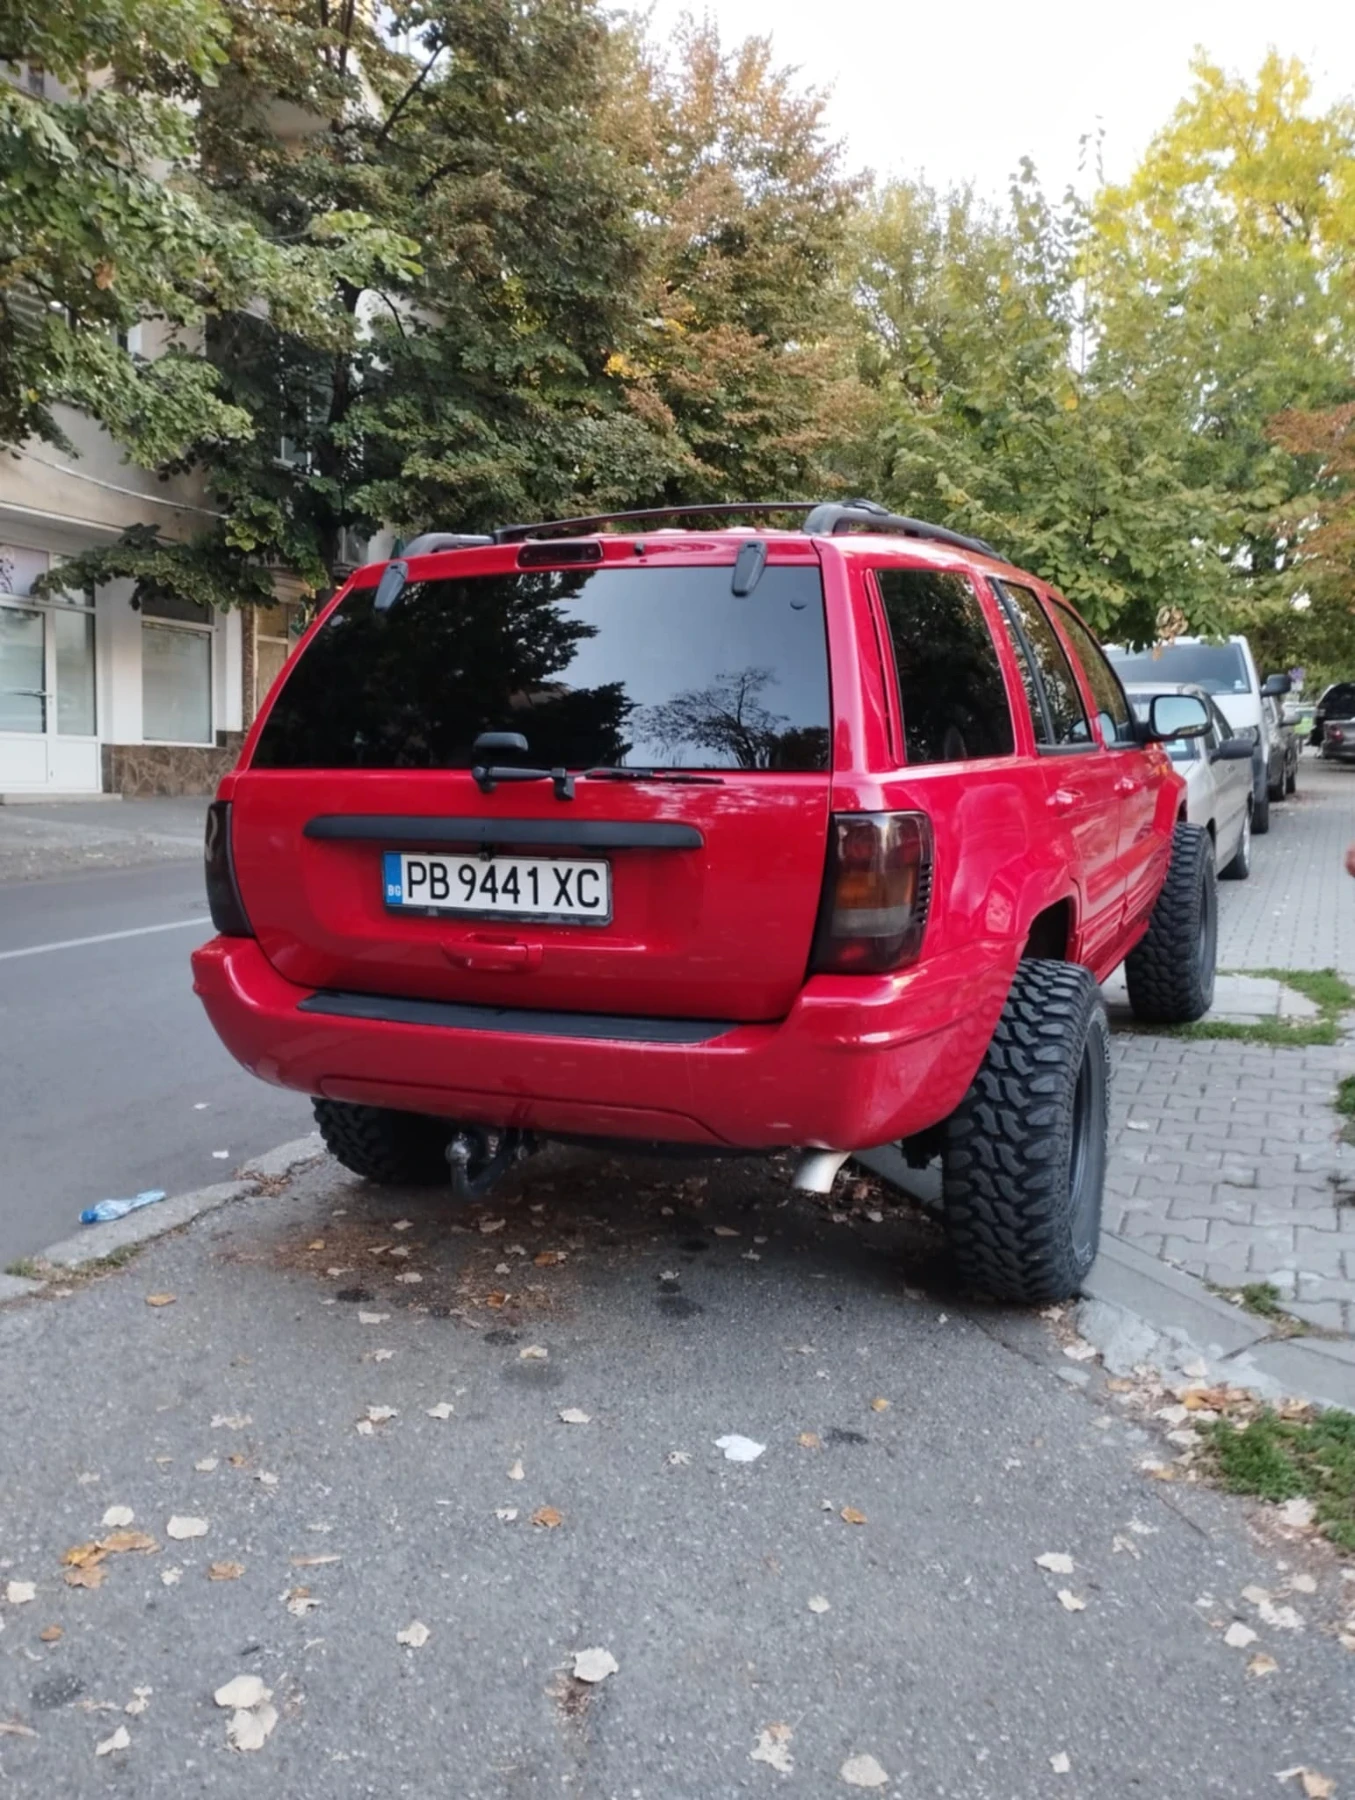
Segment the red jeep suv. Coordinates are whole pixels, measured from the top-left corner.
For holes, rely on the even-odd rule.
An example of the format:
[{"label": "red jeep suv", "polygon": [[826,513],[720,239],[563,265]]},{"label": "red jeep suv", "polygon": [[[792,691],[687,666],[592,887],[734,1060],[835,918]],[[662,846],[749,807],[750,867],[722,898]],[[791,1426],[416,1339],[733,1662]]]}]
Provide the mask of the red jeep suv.
[{"label": "red jeep suv", "polygon": [[[945,1225],[962,1272],[991,1295],[1028,1302],[1070,1295],[1096,1255],[1105,1159],[1108,1033],[1097,984],[1124,960],[1136,1014],[1160,1022],[1196,1019],[1212,1000],[1216,921],[1211,841],[1184,821],[1183,785],[1160,743],[1208,728],[1197,698],[1163,694],[1140,725],[1088,627],[1062,599],[980,542],[861,503],[679,509],[419,538],[396,561],[360,570],[318,617],[271,693],[209,812],[206,857],[215,938],[194,954],[195,988],[229,1051],[263,1079],[311,1094],[324,1140],[346,1166],[378,1182],[444,1182],[477,1193],[538,1138],[745,1153],[799,1147],[800,1185],[823,1193],[851,1152],[901,1141],[912,1162],[942,1158]],[[773,530],[732,523],[754,517],[794,521]]]}]

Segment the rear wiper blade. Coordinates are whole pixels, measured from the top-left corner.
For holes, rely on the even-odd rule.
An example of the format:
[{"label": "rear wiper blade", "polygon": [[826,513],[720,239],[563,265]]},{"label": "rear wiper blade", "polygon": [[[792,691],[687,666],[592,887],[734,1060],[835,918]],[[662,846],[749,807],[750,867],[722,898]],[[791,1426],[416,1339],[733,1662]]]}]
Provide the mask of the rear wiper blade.
[{"label": "rear wiper blade", "polygon": [[641,782],[657,782],[686,785],[724,785],[723,777],[695,774],[665,769],[619,766],[600,766],[583,771],[583,779]]},{"label": "rear wiper blade", "polygon": [[514,765],[493,765],[475,764],[469,772],[483,793],[492,793],[498,784],[549,780],[554,784],[555,799],[562,801],[571,801],[575,798],[574,779],[564,768],[539,769]]}]

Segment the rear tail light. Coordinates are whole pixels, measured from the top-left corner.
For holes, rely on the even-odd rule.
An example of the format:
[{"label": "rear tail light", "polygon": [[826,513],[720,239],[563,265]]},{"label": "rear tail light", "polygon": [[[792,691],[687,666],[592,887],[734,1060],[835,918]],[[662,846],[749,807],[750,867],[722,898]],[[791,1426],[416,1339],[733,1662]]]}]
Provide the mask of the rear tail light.
[{"label": "rear tail light", "polygon": [[932,881],[933,841],[929,818],[921,813],[832,814],[825,881],[810,973],[880,973],[916,962],[922,950]]},{"label": "rear tail light", "polygon": [[243,906],[236,881],[231,846],[231,803],[217,801],[208,806],[204,850],[206,887],[211,917],[217,932],[224,935],[250,937],[254,935]]},{"label": "rear tail light", "polygon": [[1341,743],[1344,739],[1344,734],[1342,728],[1333,726],[1328,728],[1328,734],[1333,741]]}]

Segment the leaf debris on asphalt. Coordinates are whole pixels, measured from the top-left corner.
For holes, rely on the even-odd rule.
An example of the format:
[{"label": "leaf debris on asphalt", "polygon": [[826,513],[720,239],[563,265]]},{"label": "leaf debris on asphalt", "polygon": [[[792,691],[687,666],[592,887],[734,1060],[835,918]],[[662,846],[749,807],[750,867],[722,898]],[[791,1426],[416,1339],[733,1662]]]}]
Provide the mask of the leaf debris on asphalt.
[{"label": "leaf debris on asphalt", "polygon": [[193,1466],[197,1472],[210,1473],[217,1468],[219,1459],[213,1455],[196,1461]]},{"label": "leaf debris on asphalt", "polygon": [[740,1434],[729,1433],[714,1441],[716,1447],[722,1450],[726,1460],[733,1462],[746,1463],[754,1461],[764,1453],[766,1446]]},{"label": "leaf debris on asphalt", "polygon": [[519,1350],[519,1360],[540,1361],[548,1360],[549,1352],[546,1347],[538,1345],[527,1345]]},{"label": "leaf debris on asphalt", "polygon": [[522,1481],[525,1477],[525,1472],[524,1467],[520,1459],[512,1464],[507,1472],[508,1479],[515,1481]]},{"label": "leaf debris on asphalt", "polygon": [[867,1788],[883,1787],[889,1779],[883,1767],[872,1755],[859,1753],[847,1759],[841,1767],[840,1776],[845,1784]]},{"label": "leaf debris on asphalt", "polygon": [[751,1760],[768,1764],[779,1772],[790,1774],[793,1770],[793,1760],[788,1746],[793,1732],[787,1723],[773,1723],[761,1729],[756,1743],[750,1754]]},{"label": "leaf debris on asphalt", "polygon": [[1049,1760],[1052,1771],[1056,1773],[1070,1773],[1071,1765],[1069,1755],[1064,1750],[1051,1755]]},{"label": "leaf debris on asphalt", "polygon": [[830,1602],[825,1596],[815,1595],[810,1597],[807,1603],[809,1610],[817,1614],[823,1614],[830,1610]]},{"label": "leaf debris on asphalt", "polygon": [[1240,1649],[1245,1648],[1256,1641],[1258,1633],[1239,1621],[1235,1621],[1230,1624],[1225,1632],[1223,1641],[1228,1647]]},{"label": "leaf debris on asphalt", "polygon": [[169,1537],[178,1540],[193,1539],[207,1535],[210,1523],[205,1519],[190,1516],[174,1515],[167,1521],[166,1532]]},{"label": "leaf debris on asphalt", "polygon": [[101,1757],[108,1755],[115,1751],[127,1749],[131,1744],[130,1735],[125,1725],[119,1725],[111,1736],[97,1744],[95,1750],[96,1756]]},{"label": "leaf debris on asphalt", "polygon": [[252,1424],[252,1416],[246,1412],[235,1414],[219,1414],[212,1416],[211,1425],[213,1429],[222,1428],[234,1430],[240,1430]]},{"label": "leaf debris on asphalt", "polygon": [[1279,1666],[1275,1659],[1263,1652],[1258,1652],[1247,1664],[1247,1674],[1259,1678],[1276,1672]]},{"label": "leaf debris on asphalt", "polygon": [[850,1525],[865,1525],[868,1521],[866,1515],[858,1509],[848,1505],[841,1508],[839,1515],[844,1522]]},{"label": "leaf debris on asphalt", "polygon": [[454,1407],[450,1402],[442,1401],[426,1409],[427,1416],[444,1421],[453,1415]]},{"label": "leaf debris on asphalt", "polygon": [[238,1579],[245,1572],[243,1564],[235,1561],[219,1561],[209,1565],[207,1572],[208,1579],[215,1582],[234,1580]]},{"label": "leaf debris on asphalt", "polygon": [[36,1594],[36,1584],[30,1581],[10,1580],[6,1585],[5,1598],[8,1603],[16,1606],[33,1602]]},{"label": "leaf debris on asphalt", "polygon": [[123,1709],[124,1713],[130,1716],[140,1716],[148,1709],[153,1690],[150,1686],[137,1686],[133,1688],[134,1698],[125,1705]]},{"label": "leaf debris on asphalt", "polygon": [[1087,1603],[1085,1599],[1078,1596],[1068,1589],[1059,1589],[1057,1597],[1062,1607],[1069,1612],[1079,1612],[1085,1610]]},{"label": "leaf debris on asphalt", "polygon": [[1305,1800],[1329,1800],[1336,1790],[1332,1779],[1305,1766],[1300,1765],[1276,1773],[1277,1780],[1284,1784],[1297,1777],[1300,1782]]},{"label": "leaf debris on asphalt", "polygon": [[619,1670],[619,1665],[609,1650],[601,1647],[595,1647],[574,1652],[573,1674],[576,1679],[592,1684],[600,1683]]},{"label": "leaf debris on asphalt", "polygon": [[379,1313],[364,1311],[358,1311],[358,1322],[364,1326],[374,1326],[388,1322],[390,1315],[386,1313]]},{"label": "leaf debris on asphalt", "polygon": [[591,1422],[591,1416],[576,1407],[570,1407],[561,1410],[559,1414],[560,1421],[570,1425],[585,1425]]},{"label": "leaf debris on asphalt", "polygon": [[547,1529],[553,1529],[559,1526],[563,1521],[563,1514],[552,1505],[544,1505],[531,1514],[531,1521],[534,1525]]},{"label": "leaf debris on asphalt", "polygon": [[177,1298],[176,1294],[164,1292],[145,1296],[145,1305],[154,1308],[162,1308],[170,1306],[176,1303]]},{"label": "leaf debris on asphalt", "polygon": [[429,1640],[431,1633],[429,1627],[416,1618],[407,1626],[396,1633],[397,1642],[412,1649],[422,1648]]},{"label": "leaf debris on asphalt", "polygon": [[1047,1552],[1035,1558],[1036,1565],[1052,1573],[1065,1575],[1074,1573],[1074,1561],[1070,1554],[1056,1552]]}]

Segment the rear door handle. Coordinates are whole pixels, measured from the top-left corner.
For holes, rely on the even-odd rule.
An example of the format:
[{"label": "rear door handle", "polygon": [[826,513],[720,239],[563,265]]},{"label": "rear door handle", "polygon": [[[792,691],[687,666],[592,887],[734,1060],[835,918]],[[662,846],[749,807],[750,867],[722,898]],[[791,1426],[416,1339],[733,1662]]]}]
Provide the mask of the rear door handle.
[{"label": "rear door handle", "polygon": [[1124,776],[1116,780],[1113,790],[1116,794],[1128,796],[1141,791],[1143,783],[1134,777]]},{"label": "rear door handle", "polygon": [[1046,804],[1049,809],[1057,811],[1066,811],[1072,808],[1083,798],[1080,791],[1063,788],[1058,788],[1048,796]]},{"label": "rear door handle", "polygon": [[444,952],[451,962],[471,972],[490,973],[528,972],[540,967],[543,957],[543,946],[539,943],[473,939],[444,945]]}]

